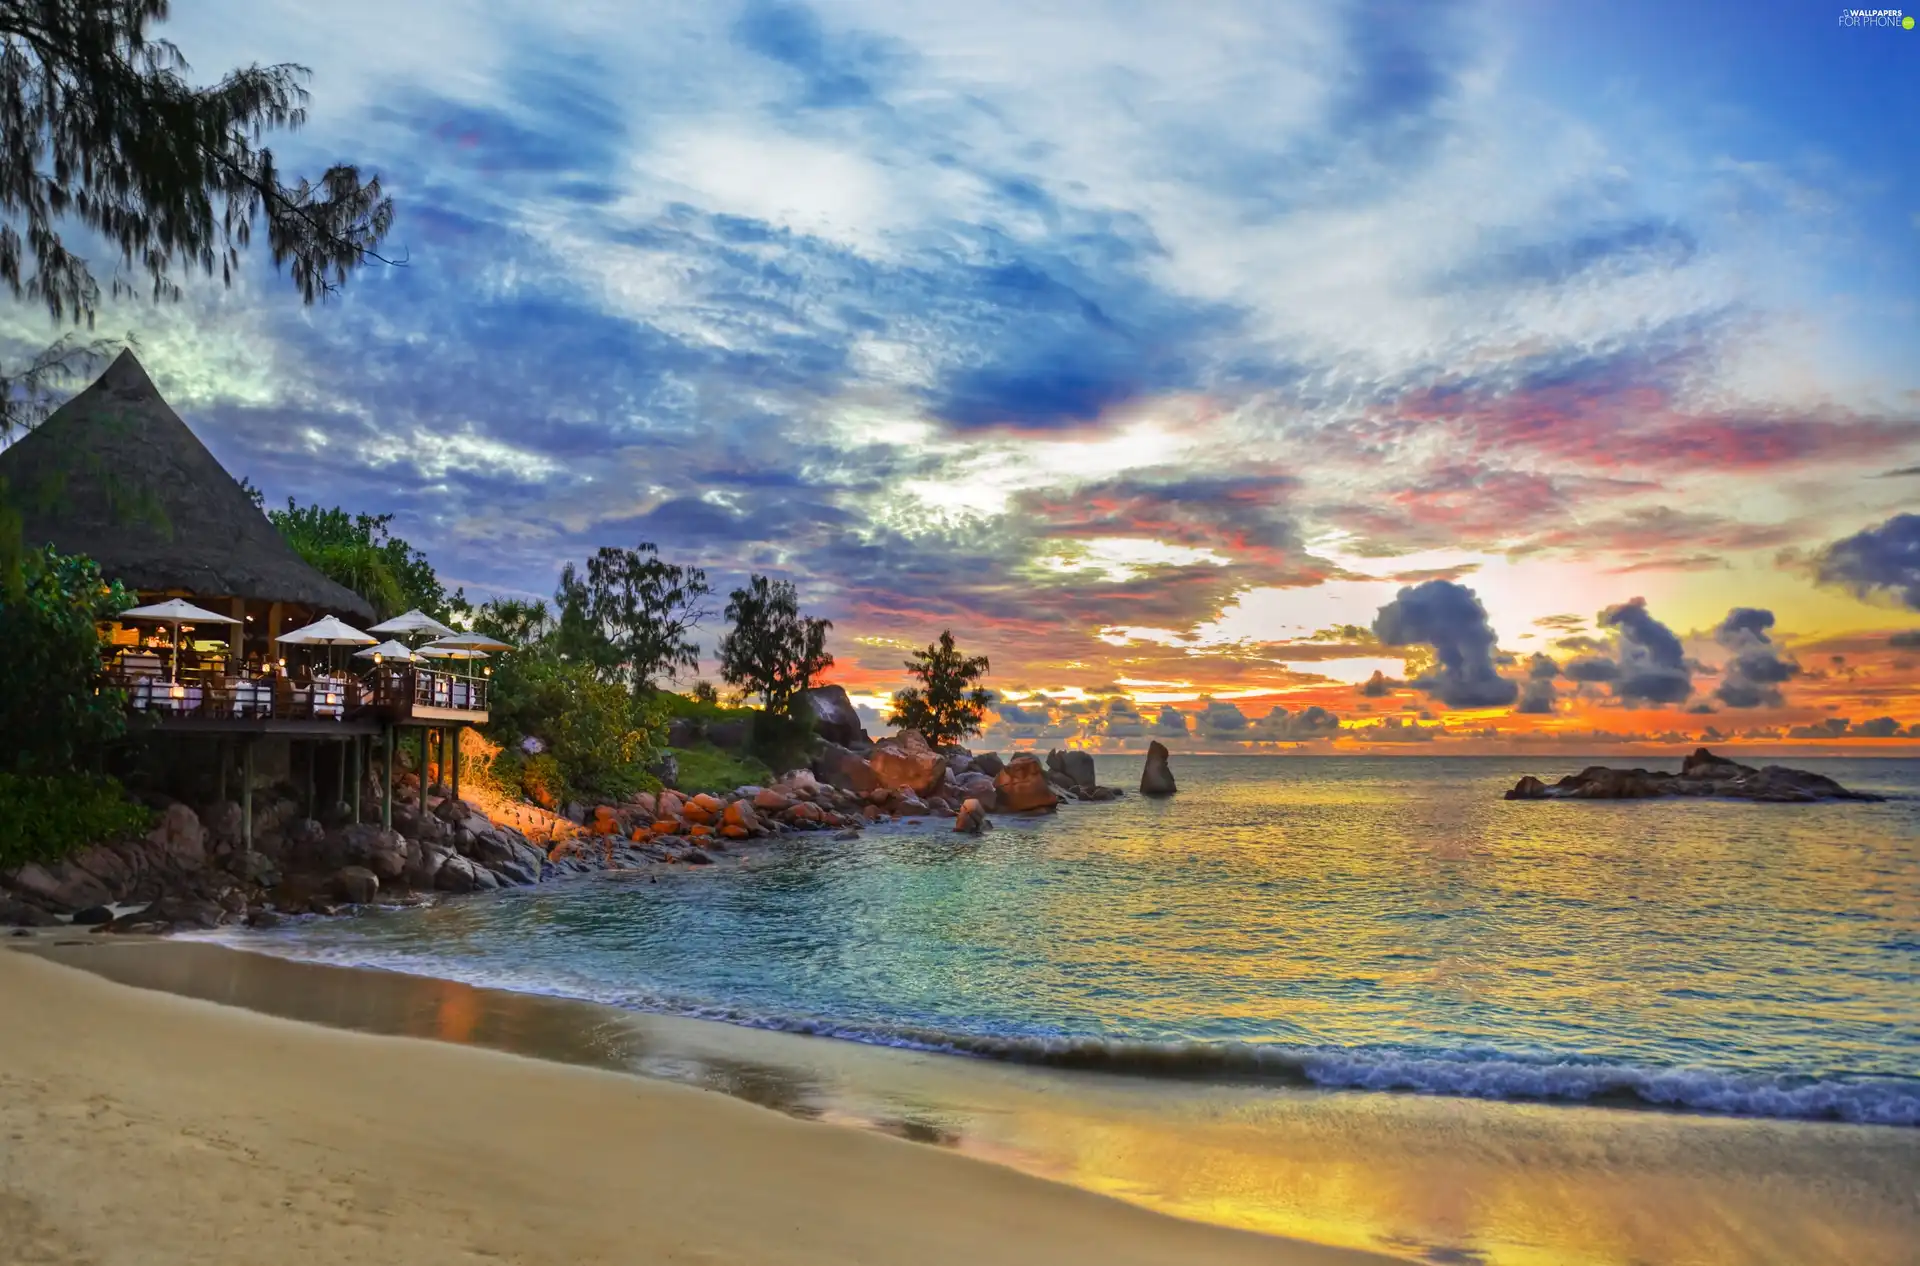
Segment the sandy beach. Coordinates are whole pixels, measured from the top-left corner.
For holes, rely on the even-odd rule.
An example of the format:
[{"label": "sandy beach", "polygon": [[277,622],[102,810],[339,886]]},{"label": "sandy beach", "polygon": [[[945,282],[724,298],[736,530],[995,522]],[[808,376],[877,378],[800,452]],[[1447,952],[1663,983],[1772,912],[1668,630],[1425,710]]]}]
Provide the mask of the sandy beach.
[{"label": "sandy beach", "polygon": [[337,1031],[121,985],[23,953],[5,952],[0,969],[0,1264],[379,1263],[981,1263],[1355,1263],[1383,1259],[1182,1221],[978,1161],[879,1135],[793,1119],[716,1093],[466,1047]]}]

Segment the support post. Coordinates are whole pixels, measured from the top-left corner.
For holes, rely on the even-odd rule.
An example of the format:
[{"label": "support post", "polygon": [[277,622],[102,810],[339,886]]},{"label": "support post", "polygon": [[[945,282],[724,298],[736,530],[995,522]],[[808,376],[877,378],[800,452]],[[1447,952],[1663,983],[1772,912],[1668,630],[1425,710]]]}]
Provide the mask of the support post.
[{"label": "support post", "polygon": [[362,795],[364,782],[362,752],[364,737],[356,735],[348,740],[351,746],[352,810],[352,820],[355,825],[360,824],[362,819]]},{"label": "support post", "polygon": [[392,820],[395,742],[396,732],[393,723],[389,721],[384,724],[382,758],[383,770],[382,829],[388,831],[392,830]]},{"label": "support post", "polygon": [[450,774],[450,791],[453,799],[458,800],[460,796],[460,751],[461,727],[455,724],[449,731],[451,753],[449,762]]},{"label": "support post", "polygon": [[255,741],[250,737],[243,740],[241,805],[243,849],[250,854],[253,850],[253,796],[255,773]]},{"label": "support post", "polygon": [[317,818],[317,794],[315,774],[315,761],[319,742],[310,740],[307,744],[306,775],[306,808],[308,818]]},{"label": "support post", "polygon": [[337,746],[336,781],[336,799],[334,803],[336,807],[346,800],[347,744],[350,740],[344,740]]},{"label": "support post", "polygon": [[421,727],[419,743],[420,755],[418,776],[419,782],[419,811],[424,816],[428,807],[430,773],[429,764],[430,727]]},{"label": "support post", "polygon": [[225,739],[215,739],[217,774],[216,803],[225,803],[227,796],[230,753]]}]

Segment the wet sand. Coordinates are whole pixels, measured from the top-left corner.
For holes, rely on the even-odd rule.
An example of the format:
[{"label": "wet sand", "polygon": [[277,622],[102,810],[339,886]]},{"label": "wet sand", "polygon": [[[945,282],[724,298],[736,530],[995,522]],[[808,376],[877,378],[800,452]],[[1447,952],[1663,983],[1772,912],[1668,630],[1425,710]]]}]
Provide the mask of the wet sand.
[{"label": "wet sand", "polygon": [[[421,1038],[718,1090],[794,1119],[752,1113],[750,1120],[813,1127],[787,1146],[787,1166],[813,1167],[806,1138],[852,1136],[893,1150],[856,1161],[816,1217],[834,1225],[892,1216],[872,1209],[856,1166],[874,1162],[950,1190],[953,1179],[918,1169],[923,1157],[975,1171],[981,1159],[1183,1218],[1435,1263],[1857,1263],[1868,1266],[1909,1262],[1920,1233],[1920,1131],[1361,1093],[1286,1091],[1023,1068],[653,1016],[412,976],[291,962],[202,943],[104,943],[96,937],[49,954],[117,981],[362,1033]],[[1318,1261],[1312,1251],[1282,1239],[1139,1243],[1130,1224],[1139,1211],[1108,1203],[1089,1215],[1097,1241],[1040,1248],[1031,1236],[971,1244],[994,1261],[1034,1260]],[[655,1174],[640,1157],[620,1157],[633,1194],[655,1210],[658,1196],[752,1208],[758,1183],[787,1183],[787,1173],[729,1158],[725,1173]],[[446,1129],[488,1137],[492,1157],[511,1153],[525,1122],[483,1105]],[[872,1236],[834,1246],[848,1261],[945,1261]],[[423,1043],[387,1043],[380,1066],[398,1071],[438,1065]],[[429,1148],[438,1125],[391,1119],[384,1092],[361,1109],[387,1128],[425,1129]],[[687,1105],[687,1129],[725,1129],[740,1147],[756,1132],[734,1120],[715,1128]],[[358,1102],[367,1086],[337,1071],[319,1091]],[[379,1131],[338,1140],[343,1158],[390,1145]],[[517,1063],[524,1095],[567,1070]],[[712,1255],[684,1260],[737,1260],[699,1238],[693,1208],[682,1241]],[[576,1161],[548,1198],[579,1199],[576,1176],[596,1168]],[[571,1144],[599,1157],[614,1145],[584,1124]],[[182,1025],[232,1023],[235,1012],[202,1008]],[[785,1261],[790,1244],[768,1242],[744,1260]],[[616,1077],[642,1097],[681,1088]],[[302,1082],[269,1070],[258,1074],[288,1093]],[[1038,1210],[1007,1216],[1068,1217],[1035,1195]],[[14,1189],[13,1166],[0,1164],[0,1192]],[[0,1033],[0,1068],[12,1068],[7,1036]],[[1136,1242],[1108,1246],[1111,1233]]]},{"label": "wet sand", "polygon": [[[0,1262],[41,1264],[402,1263],[853,1263],[1356,1263],[1369,1258],[1179,1220],[933,1147],[800,1119],[676,1084],[459,1045],[324,1028],[120,984],[24,952],[0,952]],[[119,945],[72,950],[98,966],[207,959],[224,951],[188,945]],[[339,978],[346,992],[366,984],[358,973]]]}]

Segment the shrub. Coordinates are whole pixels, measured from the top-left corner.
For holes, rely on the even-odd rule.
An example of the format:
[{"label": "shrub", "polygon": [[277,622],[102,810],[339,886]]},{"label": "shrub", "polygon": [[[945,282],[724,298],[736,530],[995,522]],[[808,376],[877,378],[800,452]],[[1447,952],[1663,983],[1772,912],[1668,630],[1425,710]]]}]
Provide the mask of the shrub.
[{"label": "shrub", "polygon": [[133,596],[117,583],[108,585],[91,559],[43,550],[30,551],[22,561],[21,585],[11,592],[0,590],[0,736],[0,771],[61,773],[89,760],[125,731],[124,693],[104,687],[98,623],[135,604]]},{"label": "shrub", "polygon": [[32,862],[53,862],[92,844],[141,833],[150,828],[153,814],[145,807],[128,799],[120,783],[110,778],[93,778],[77,775],[25,775],[0,772],[0,871]]},{"label": "shrub", "polygon": [[741,757],[725,752],[711,744],[702,742],[691,747],[671,749],[679,768],[675,789],[688,792],[705,791],[720,794],[745,785],[765,785],[773,779],[772,771],[760,761],[752,757]]},{"label": "shrub", "polygon": [[520,789],[528,799],[548,810],[557,810],[565,799],[567,788],[558,760],[548,752],[524,758],[520,768]]},{"label": "shrub", "polygon": [[778,774],[808,764],[814,737],[814,720],[809,707],[796,715],[783,715],[769,711],[758,712],[753,715],[749,745],[750,752]]}]

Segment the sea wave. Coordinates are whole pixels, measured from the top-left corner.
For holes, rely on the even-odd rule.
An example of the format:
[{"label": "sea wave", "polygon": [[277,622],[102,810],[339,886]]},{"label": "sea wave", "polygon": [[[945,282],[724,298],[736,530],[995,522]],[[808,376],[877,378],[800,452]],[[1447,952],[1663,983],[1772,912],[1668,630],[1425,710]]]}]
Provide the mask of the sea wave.
[{"label": "sea wave", "polygon": [[298,941],[214,933],[202,938],[294,959],[448,979],[480,987],[567,998],[632,1010],[875,1045],[1096,1073],[1409,1093],[1499,1100],[1580,1103],[1599,1106],[1658,1108],[1741,1116],[1920,1128],[1920,1078],[1827,1074],[1763,1074],[1692,1067],[1650,1067],[1591,1058],[1474,1050],[1355,1049],[1255,1042],[1122,1040],[1107,1038],[964,1033],[912,1025],[863,1023],[789,1014],[640,990],[620,989],[532,970],[506,970],[410,955],[302,944]]}]

